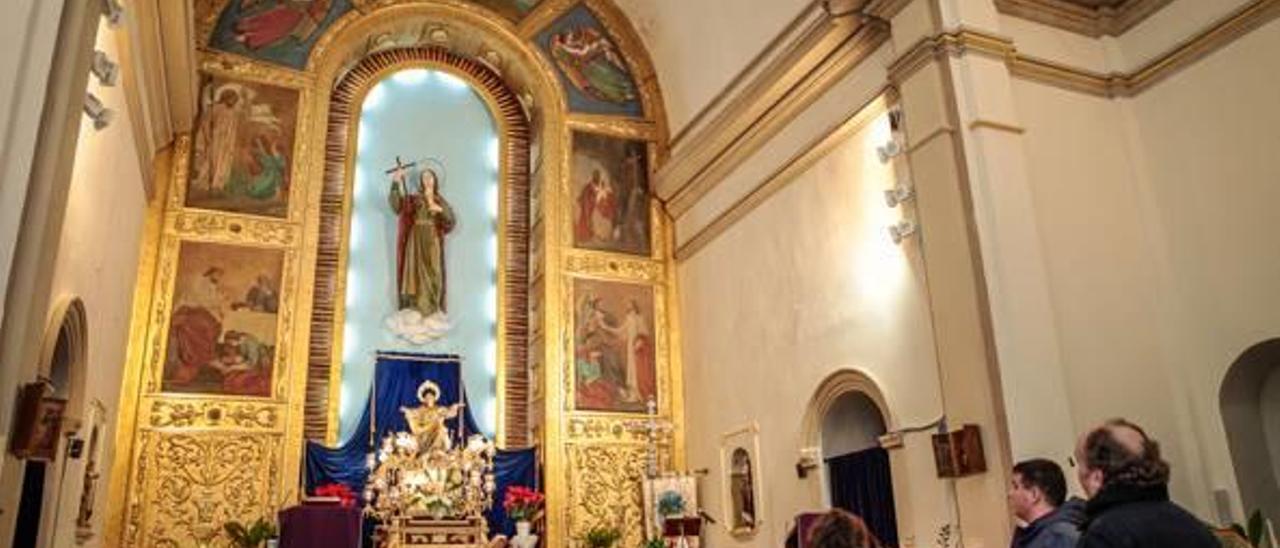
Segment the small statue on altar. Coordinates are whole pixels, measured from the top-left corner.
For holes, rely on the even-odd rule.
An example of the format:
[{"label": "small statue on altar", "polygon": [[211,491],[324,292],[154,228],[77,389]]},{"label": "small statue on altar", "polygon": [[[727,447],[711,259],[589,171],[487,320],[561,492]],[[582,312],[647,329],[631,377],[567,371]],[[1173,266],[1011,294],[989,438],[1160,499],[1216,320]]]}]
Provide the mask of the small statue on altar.
[{"label": "small statue on altar", "polygon": [[446,451],[452,449],[452,442],[445,421],[457,417],[464,404],[458,403],[443,407],[437,405],[440,394],[440,387],[430,380],[422,382],[417,391],[417,396],[422,405],[413,408],[401,407],[402,412],[409,426],[410,432],[418,443],[418,450],[425,453],[437,450]]}]

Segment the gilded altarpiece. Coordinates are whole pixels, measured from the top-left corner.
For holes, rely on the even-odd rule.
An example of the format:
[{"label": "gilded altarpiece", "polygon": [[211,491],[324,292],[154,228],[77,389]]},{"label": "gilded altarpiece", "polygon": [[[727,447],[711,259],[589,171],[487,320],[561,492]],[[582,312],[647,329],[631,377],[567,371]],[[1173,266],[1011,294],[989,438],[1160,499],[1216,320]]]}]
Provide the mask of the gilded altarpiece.
[{"label": "gilded altarpiece", "polygon": [[[548,546],[575,546],[594,526],[619,527],[628,547],[640,543],[644,520],[641,484],[648,456],[640,397],[654,399],[659,417],[676,426],[658,445],[663,468],[683,467],[683,411],[670,221],[650,198],[647,185],[667,154],[665,112],[652,67],[639,38],[620,10],[607,0],[542,1],[517,20],[461,0],[352,0],[353,8],[319,30],[305,68],[293,68],[205,48],[227,0],[196,1],[196,24],[202,81],[238,81],[296,91],[298,100],[292,150],[281,150],[282,137],[249,138],[250,150],[237,161],[267,165],[276,154],[287,155],[289,171],[277,186],[251,168],[242,188],[270,191],[286,208],[279,217],[195,207],[186,196],[196,135],[179,137],[168,157],[171,162],[150,210],[137,290],[111,485],[108,543],[124,546],[222,546],[221,523],[233,519],[250,521],[296,502],[305,421],[329,422],[336,412],[336,397],[310,407],[307,386],[316,370],[309,360],[315,294],[336,289],[317,286],[316,266],[323,210],[321,196],[329,160],[325,154],[334,85],[364,58],[390,48],[440,48],[490,67],[522,102],[533,146],[529,165],[527,355],[528,438],[540,448],[548,507],[544,536]],[[267,396],[163,391],[163,381],[175,364],[172,328],[181,249],[187,241],[280,252],[280,278],[260,281],[275,297],[276,326]],[[623,240],[642,228],[635,205],[642,202],[648,218],[648,245],[575,247],[575,224],[582,221],[582,181],[574,181],[574,134],[626,140],[627,182],[616,187],[644,199],[618,197],[630,223],[619,227]],[[647,323],[628,322],[629,305],[623,301],[604,307],[607,329],[628,349],[642,348],[649,362],[620,353],[598,365],[624,405],[608,409],[578,406],[578,301],[583,282],[626,284],[631,294],[652,296],[636,307]],[[626,72],[642,115],[608,115],[573,109],[566,86],[599,84],[574,78],[592,72],[586,59],[565,58],[583,38],[616,52],[607,69]],[[229,342],[223,329],[212,350],[230,370],[264,363],[239,334]],[[627,390],[629,380],[651,362],[652,389]],[[549,52],[538,39],[555,39],[545,30],[556,29],[568,46]],[[216,156],[217,142],[205,139],[201,160]],[[243,290],[235,299],[256,306]],[[248,348],[237,357],[230,346]]]}]

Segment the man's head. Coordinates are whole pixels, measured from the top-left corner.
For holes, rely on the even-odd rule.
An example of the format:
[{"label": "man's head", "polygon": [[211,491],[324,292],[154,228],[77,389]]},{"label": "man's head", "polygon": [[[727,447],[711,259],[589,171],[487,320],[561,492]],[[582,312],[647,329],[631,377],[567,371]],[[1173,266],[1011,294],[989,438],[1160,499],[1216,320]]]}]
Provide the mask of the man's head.
[{"label": "man's head", "polygon": [[1016,517],[1024,522],[1029,523],[1051,512],[1064,502],[1066,495],[1066,481],[1061,467],[1053,461],[1045,459],[1033,459],[1018,463],[1013,469],[1008,498]]},{"label": "man's head", "polygon": [[1078,464],[1078,477],[1082,487],[1090,497],[1109,485],[1123,485],[1135,487],[1147,487],[1167,484],[1169,477],[1169,465],[1160,456],[1159,444],[1148,437],[1142,428],[1124,419],[1112,419],[1084,434],[1077,444],[1075,458]]}]

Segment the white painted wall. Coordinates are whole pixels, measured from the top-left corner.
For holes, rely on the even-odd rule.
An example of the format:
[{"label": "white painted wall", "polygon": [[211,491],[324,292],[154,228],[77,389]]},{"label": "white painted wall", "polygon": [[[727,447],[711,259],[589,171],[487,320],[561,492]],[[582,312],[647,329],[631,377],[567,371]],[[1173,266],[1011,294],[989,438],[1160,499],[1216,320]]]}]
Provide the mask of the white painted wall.
[{"label": "white painted wall", "polygon": [[[86,546],[100,546],[103,521],[107,512],[105,496],[114,449],[109,441],[113,438],[126,351],[146,200],[123,88],[102,88],[92,79],[89,88],[117,113],[117,119],[103,131],[94,130],[87,117],[82,119],[64,225],[58,250],[52,292],[55,302],[77,296],[83,300],[88,318],[87,369],[84,402],[101,401],[107,410],[100,468],[104,476],[99,480],[95,512],[98,534]],[[85,460],[68,461],[61,491],[55,543],[49,546],[76,547],[74,533]],[[103,25],[99,30],[96,47],[116,57],[117,33]],[[52,494],[46,494],[46,500],[51,502]]]},{"label": "white painted wall", "polygon": [[775,0],[747,2],[740,0],[615,0],[637,29],[653,61],[662,90],[670,127],[673,133],[679,130],[705,106],[810,3],[804,0]]},{"label": "white painted wall", "polygon": [[838,397],[823,419],[821,439],[823,460],[878,446],[878,438],[886,432],[886,425],[883,417],[873,401],[864,394],[850,392]]},{"label": "white painted wall", "polygon": [[1280,478],[1280,364],[1273,366],[1273,371],[1268,377],[1261,390],[1261,417],[1265,440],[1271,460],[1274,477]]},{"label": "white painted wall", "polygon": [[[33,157],[63,4],[62,0],[9,0],[5,8],[5,16],[0,18],[0,304],[8,284]],[[4,307],[0,306],[0,323],[4,317]]]},{"label": "white painted wall", "polygon": [[[901,214],[884,206],[882,191],[893,183],[892,170],[877,160],[874,148],[888,137],[887,120],[882,118],[849,139],[679,267],[689,468],[711,470],[701,483],[703,504],[712,516],[722,516],[723,476],[719,452],[720,435],[754,421],[759,422],[764,506],[760,533],[751,540],[732,540],[721,526],[713,527],[706,540],[709,546],[776,546],[782,543],[791,520],[799,512],[824,508],[820,474],[798,480],[794,468],[802,447],[801,425],[808,403],[824,377],[842,368],[856,368],[875,380],[887,400],[890,428],[926,424],[941,415],[940,390],[921,265],[913,247],[892,245],[884,229]],[[949,513],[942,485],[935,477],[928,435],[908,435],[905,449],[895,450],[895,485],[900,506],[911,510],[899,520],[901,538],[928,542]]]},{"label": "white painted wall", "polygon": [[1104,100],[1023,81],[1015,82],[1015,101],[1027,131],[1024,137],[1034,190],[1034,204],[1049,278],[1075,424],[1082,426],[1113,416],[1127,416],[1148,427],[1162,443],[1174,469],[1174,496],[1204,518],[1214,518],[1213,489],[1237,490],[1217,401],[1219,386],[1228,366],[1245,349],[1280,332],[1280,255],[1274,253],[1274,234],[1279,233],[1280,173],[1280,105],[1273,94],[1280,72],[1272,57],[1280,47],[1280,24],[1274,21],[1130,100]]}]

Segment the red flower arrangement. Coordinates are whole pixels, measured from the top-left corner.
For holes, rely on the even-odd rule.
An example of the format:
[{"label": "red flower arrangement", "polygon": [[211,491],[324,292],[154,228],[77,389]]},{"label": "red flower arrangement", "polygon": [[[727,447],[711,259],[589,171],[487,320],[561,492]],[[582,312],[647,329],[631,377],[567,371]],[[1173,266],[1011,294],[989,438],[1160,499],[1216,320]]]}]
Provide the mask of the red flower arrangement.
[{"label": "red flower arrangement", "polygon": [[356,502],[356,497],[350,488],[343,484],[331,483],[319,487],[314,491],[315,496],[322,497],[338,497],[341,507],[353,507]]},{"label": "red flower arrangement", "polygon": [[520,486],[512,486],[507,489],[504,497],[503,506],[509,517],[516,521],[533,521],[539,513],[545,498],[543,494],[531,489]]}]

